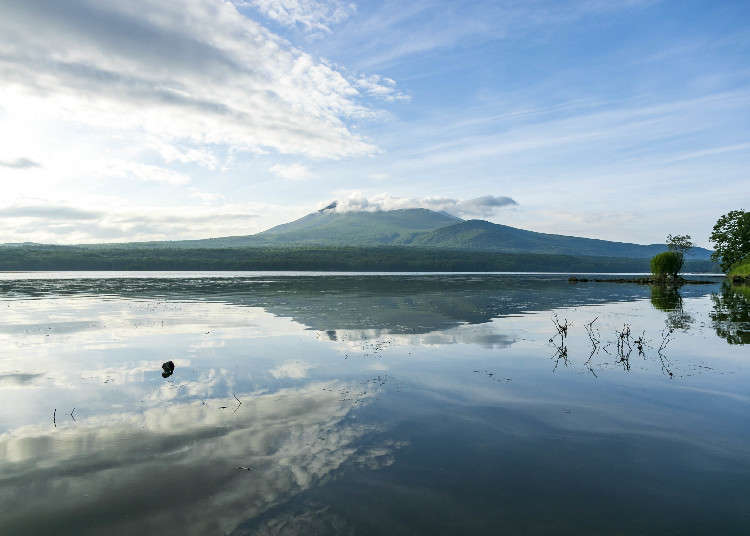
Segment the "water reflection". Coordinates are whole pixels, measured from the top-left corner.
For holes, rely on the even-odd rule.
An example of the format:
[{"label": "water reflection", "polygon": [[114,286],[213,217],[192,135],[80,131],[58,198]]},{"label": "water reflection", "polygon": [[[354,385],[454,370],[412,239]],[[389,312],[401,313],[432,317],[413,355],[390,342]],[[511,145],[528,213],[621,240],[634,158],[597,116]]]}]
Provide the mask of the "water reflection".
[{"label": "water reflection", "polygon": [[695,319],[683,308],[683,300],[679,287],[668,285],[651,285],[651,303],[656,309],[667,312],[666,324],[670,329],[687,331]]},{"label": "water reflection", "polygon": [[713,303],[713,309],[710,315],[716,334],[724,339],[730,344],[750,344],[750,286],[723,284],[720,292],[711,296]]},{"label": "water reflection", "polygon": [[[0,502],[5,506],[0,525],[4,534],[57,533],[56,528],[63,527],[71,534],[110,532],[129,533],[146,530],[149,534],[222,534],[325,479],[345,464],[357,464],[373,470],[393,462],[393,451],[404,445],[392,442],[370,442],[365,438],[376,429],[348,418],[353,402],[340,396],[343,391],[356,390],[360,386],[312,384],[300,389],[286,389],[270,394],[245,393],[237,396],[243,401],[237,412],[218,411],[227,401],[214,399],[190,403],[178,403],[137,413],[119,413],[78,421],[55,429],[43,426],[22,427],[0,436]],[[372,387],[369,394],[358,393],[360,402],[373,394]]]},{"label": "water reflection", "polygon": [[[0,279],[0,296],[17,299],[74,297],[121,298],[159,301],[143,305],[154,308],[179,307],[180,302],[215,302],[244,307],[260,307],[279,317],[289,317],[311,329],[323,332],[333,339],[340,330],[377,330],[393,334],[426,333],[445,330],[465,324],[482,324],[497,318],[578,305],[638,300],[646,296],[648,289],[638,285],[608,284],[569,284],[566,277],[521,277],[484,275],[480,276],[435,276],[307,277],[180,279],[32,280],[10,281]],[[710,288],[696,286],[685,291],[690,297],[710,294]]]},{"label": "water reflection", "polygon": [[[730,533],[744,522],[744,499],[750,491],[749,371],[741,348],[727,345],[719,328],[746,334],[747,308],[717,286],[683,287],[678,293],[636,285],[599,283],[569,285],[566,277],[522,278],[492,276],[377,277],[23,281],[0,281],[0,304],[5,312],[0,337],[0,534],[133,534],[273,534],[548,533],[552,527],[566,533],[688,532],[708,519],[713,529]],[[598,513],[581,530],[581,508]],[[662,515],[678,507],[686,511],[679,519]]]}]

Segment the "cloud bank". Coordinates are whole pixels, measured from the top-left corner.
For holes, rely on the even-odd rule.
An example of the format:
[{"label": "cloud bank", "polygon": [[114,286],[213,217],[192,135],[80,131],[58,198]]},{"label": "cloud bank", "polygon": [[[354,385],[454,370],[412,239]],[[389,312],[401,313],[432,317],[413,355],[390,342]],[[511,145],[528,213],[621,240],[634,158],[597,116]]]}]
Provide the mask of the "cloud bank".
[{"label": "cloud bank", "polygon": [[352,193],[349,197],[337,202],[335,209],[338,212],[347,212],[366,211],[370,212],[414,208],[423,208],[436,211],[442,211],[462,217],[492,217],[499,208],[518,206],[516,201],[510,197],[489,195],[463,200],[455,198],[441,197],[408,198],[392,196],[388,194],[382,194],[369,197],[359,193]]},{"label": "cloud bank", "polygon": [[[271,150],[320,158],[335,158],[373,153],[376,147],[350,130],[349,122],[376,113],[358,101],[364,93],[341,72],[305,53],[242,14],[232,3],[215,0],[104,2],[92,0],[68,0],[63,6],[56,0],[39,0],[32,2],[3,2],[0,24],[0,72],[4,81],[0,96],[15,109],[41,108],[48,113],[86,125],[141,133],[164,143],[179,142],[200,146],[227,145],[238,149],[259,152]],[[314,1],[257,2],[259,9],[318,27],[342,17],[343,11],[327,5],[325,14],[315,14]],[[23,168],[31,161],[20,160],[2,165]]]},{"label": "cloud bank", "polygon": [[18,158],[14,160],[0,161],[0,167],[4,167],[14,169],[26,169],[40,167],[40,164],[34,161],[27,158]]},{"label": "cloud bank", "polygon": [[18,242],[30,240],[43,243],[64,244],[99,242],[120,242],[206,238],[231,235],[239,233],[252,234],[261,230],[257,221],[259,208],[261,212],[265,207],[259,205],[229,204],[217,206],[188,207],[167,209],[160,207],[139,206],[117,211],[92,210],[68,205],[48,204],[22,205],[0,206],[0,235],[4,238],[3,242]]}]

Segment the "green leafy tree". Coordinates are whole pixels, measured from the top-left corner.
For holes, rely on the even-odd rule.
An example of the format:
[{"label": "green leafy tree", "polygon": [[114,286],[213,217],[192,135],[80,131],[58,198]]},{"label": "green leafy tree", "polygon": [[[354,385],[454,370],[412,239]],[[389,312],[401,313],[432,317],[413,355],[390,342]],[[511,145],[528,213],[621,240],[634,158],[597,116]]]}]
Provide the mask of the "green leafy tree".
[{"label": "green leafy tree", "polygon": [[734,210],[720,217],[714,226],[710,239],[714,246],[715,251],[712,255],[712,259],[719,262],[723,271],[728,271],[732,266],[750,255],[750,213],[743,210]]},{"label": "green leafy tree", "polygon": [[693,243],[690,235],[674,235],[668,234],[666,243],[669,250],[678,254],[680,259],[679,267],[677,272],[681,271],[684,264],[685,255],[695,244]]},{"label": "green leafy tree", "polygon": [[672,251],[668,251],[659,254],[653,257],[650,262],[651,270],[655,277],[662,278],[669,277],[676,278],[677,275],[682,265],[682,258],[679,253]]}]

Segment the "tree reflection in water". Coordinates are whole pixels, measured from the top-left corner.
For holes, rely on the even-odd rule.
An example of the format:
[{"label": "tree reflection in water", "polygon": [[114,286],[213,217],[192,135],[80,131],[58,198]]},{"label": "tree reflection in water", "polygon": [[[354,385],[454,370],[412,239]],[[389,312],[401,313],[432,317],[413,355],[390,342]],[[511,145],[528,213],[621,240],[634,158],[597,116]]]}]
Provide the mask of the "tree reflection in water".
[{"label": "tree reflection in water", "polygon": [[668,313],[666,320],[667,327],[672,330],[676,330],[687,331],[695,319],[684,309],[682,296],[680,294],[679,287],[668,285],[651,285],[651,302],[654,308]]},{"label": "tree reflection in water", "polygon": [[713,310],[709,313],[712,323],[717,335],[725,340],[730,344],[750,344],[750,286],[724,284],[719,294],[713,294],[711,298],[713,302]]}]

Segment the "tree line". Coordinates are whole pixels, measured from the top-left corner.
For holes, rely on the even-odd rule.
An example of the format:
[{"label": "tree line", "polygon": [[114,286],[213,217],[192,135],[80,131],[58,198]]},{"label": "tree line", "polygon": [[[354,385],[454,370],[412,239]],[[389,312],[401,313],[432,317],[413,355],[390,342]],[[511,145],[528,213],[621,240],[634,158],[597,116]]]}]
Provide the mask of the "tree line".
[{"label": "tree line", "polygon": [[[516,271],[565,272],[643,272],[649,269],[649,259],[518,253],[495,253],[491,252],[390,246],[362,248],[355,247],[259,248],[187,249],[165,248],[161,249],[89,248],[70,246],[16,246],[0,248],[0,270],[196,270],[263,270],[378,271]],[[706,260],[688,260],[685,269],[696,272],[716,272],[716,264]]]}]

